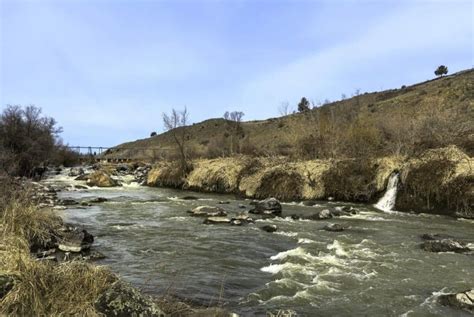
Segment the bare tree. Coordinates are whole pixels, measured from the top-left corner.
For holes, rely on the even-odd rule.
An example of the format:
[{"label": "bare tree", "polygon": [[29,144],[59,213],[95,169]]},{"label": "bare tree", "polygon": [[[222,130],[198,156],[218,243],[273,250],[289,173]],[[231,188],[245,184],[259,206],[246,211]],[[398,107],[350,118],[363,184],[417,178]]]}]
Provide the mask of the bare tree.
[{"label": "bare tree", "polygon": [[163,113],[163,121],[165,130],[170,132],[174,140],[179,152],[180,157],[180,161],[181,169],[184,176],[189,172],[191,167],[188,163],[186,151],[186,131],[185,127],[188,125],[189,114],[186,107],[181,112],[173,108],[170,114]]},{"label": "bare tree", "polygon": [[244,112],[238,111],[231,111],[233,112],[226,111],[223,116],[225,120],[227,120],[230,126],[229,130],[231,130],[230,138],[231,136],[230,145],[230,153],[233,154],[234,150],[234,138],[238,138],[242,131],[241,122],[244,115],[245,115]]},{"label": "bare tree", "polygon": [[285,101],[287,102],[282,102],[280,106],[279,105],[278,110],[281,116],[286,116],[292,113],[292,110],[290,108],[289,102]]}]

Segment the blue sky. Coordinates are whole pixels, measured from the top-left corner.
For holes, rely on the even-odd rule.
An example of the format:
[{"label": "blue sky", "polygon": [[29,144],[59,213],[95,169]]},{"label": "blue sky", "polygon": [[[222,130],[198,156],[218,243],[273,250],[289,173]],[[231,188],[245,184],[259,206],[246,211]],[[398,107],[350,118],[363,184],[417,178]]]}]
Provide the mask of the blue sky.
[{"label": "blue sky", "polygon": [[43,108],[44,113],[55,118],[64,129],[63,140],[72,145],[88,145],[107,146],[146,137],[153,131],[163,132],[161,114],[173,108],[187,107],[193,122],[220,116],[227,110],[244,110],[246,120],[261,119],[278,116],[278,106],[287,100],[293,107],[303,95],[316,101],[340,99],[342,92],[349,96],[358,88],[363,92],[394,88],[432,78],[435,67],[445,63],[451,72],[474,67],[474,2],[469,0],[423,1],[349,1],[209,0],[205,1],[99,0],[24,1],[0,0],[1,35],[0,40],[0,107],[10,104],[34,104]]}]

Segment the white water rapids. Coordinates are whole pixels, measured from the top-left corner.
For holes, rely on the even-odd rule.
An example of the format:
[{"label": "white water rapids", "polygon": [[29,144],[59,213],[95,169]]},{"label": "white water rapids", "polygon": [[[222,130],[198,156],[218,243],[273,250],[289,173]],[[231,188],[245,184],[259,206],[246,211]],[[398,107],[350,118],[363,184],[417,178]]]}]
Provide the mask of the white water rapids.
[{"label": "white water rapids", "polygon": [[397,173],[393,173],[389,178],[386,191],[382,198],[374,205],[376,208],[386,212],[392,211],[395,206],[395,203],[397,195],[397,191],[399,179],[399,174]]}]

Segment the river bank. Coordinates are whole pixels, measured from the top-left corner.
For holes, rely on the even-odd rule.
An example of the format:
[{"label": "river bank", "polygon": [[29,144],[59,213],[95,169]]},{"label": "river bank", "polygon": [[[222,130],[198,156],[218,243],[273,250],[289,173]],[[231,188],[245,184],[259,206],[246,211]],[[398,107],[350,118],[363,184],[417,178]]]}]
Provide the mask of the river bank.
[{"label": "river bank", "polygon": [[427,151],[418,157],[410,158],[394,157],[366,160],[323,160],[294,162],[279,158],[252,158],[243,156],[192,161],[193,170],[183,178],[176,163],[170,162],[160,162],[154,165],[147,175],[146,185],[177,188],[204,192],[237,194],[243,197],[261,199],[272,197],[285,201],[312,200],[334,200],[350,202],[375,203],[384,193],[391,175],[395,173],[400,176],[394,210],[450,215],[454,217],[474,218],[474,160],[454,146]]}]

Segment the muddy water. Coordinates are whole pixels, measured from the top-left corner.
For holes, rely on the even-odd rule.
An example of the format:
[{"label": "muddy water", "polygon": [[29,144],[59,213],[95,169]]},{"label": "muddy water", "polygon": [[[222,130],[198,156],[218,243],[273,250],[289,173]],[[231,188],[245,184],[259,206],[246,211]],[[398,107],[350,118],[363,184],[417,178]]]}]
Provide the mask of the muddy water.
[{"label": "muddy water", "polygon": [[[474,287],[474,256],[450,253],[435,254],[420,250],[420,234],[429,232],[450,234],[474,242],[474,221],[457,220],[439,216],[381,212],[368,205],[350,205],[361,211],[358,215],[327,221],[296,221],[288,217],[260,220],[256,224],[239,227],[223,225],[204,225],[201,218],[190,217],[185,211],[200,205],[216,205],[220,201],[229,201],[224,207],[230,214],[249,209],[249,200],[236,199],[232,196],[194,193],[165,189],[140,187],[133,183],[120,188],[108,189],[92,188],[61,192],[60,197],[81,200],[105,196],[109,201],[95,206],[81,208],[73,207],[61,212],[67,221],[83,225],[96,236],[96,248],[108,257],[99,263],[109,266],[127,280],[151,293],[161,294],[165,292],[187,298],[204,305],[221,304],[244,316],[265,316],[266,312],[278,309],[292,309],[301,316],[462,316],[464,313],[440,306],[436,302],[436,297],[441,293],[466,289]],[[297,204],[283,204],[285,214],[308,213],[321,208],[334,208],[344,204],[321,202],[318,206],[308,207]],[[348,224],[351,229],[338,233],[320,230],[328,223]],[[81,184],[61,175],[47,181],[54,184]],[[258,229],[265,224],[276,224],[279,230],[272,234]],[[198,196],[199,200],[184,200],[179,198],[188,195]],[[240,209],[239,204],[245,205],[247,209]]]}]

